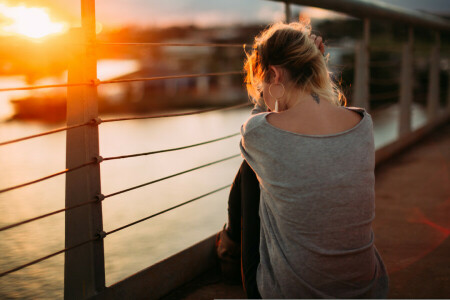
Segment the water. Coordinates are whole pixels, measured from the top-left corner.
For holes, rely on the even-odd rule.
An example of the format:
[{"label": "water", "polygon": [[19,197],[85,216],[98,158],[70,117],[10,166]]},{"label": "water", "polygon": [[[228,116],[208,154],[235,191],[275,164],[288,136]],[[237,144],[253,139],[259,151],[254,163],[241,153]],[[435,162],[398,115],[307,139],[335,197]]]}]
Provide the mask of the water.
[{"label": "water", "polygon": [[[226,221],[228,188],[219,192],[111,235],[105,239],[106,284],[110,285],[155,263],[219,231]],[[100,125],[100,153],[104,157],[144,152],[193,144],[238,132],[241,124],[248,118],[249,108],[182,117],[105,123]],[[104,230],[109,231],[220,187],[231,183],[242,159],[234,159],[106,199],[103,203]],[[238,143],[239,135],[224,141],[175,152],[105,162],[101,164],[102,193],[108,194],[239,153]],[[38,178],[65,169],[65,132],[0,147],[0,189]],[[0,233],[0,272],[64,248],[64,214],[62,213]],[[0,227],[64,207],[64,175],[20,189],[0,194]],[[64,255],[59,255],[48,260],[0,278],[0,298],[29,298],[42,299],[63,297],[63,273]],[[378,148],[396,139],[398,110],[395,105],[380,112],[373,112],[375,144]],[[55,125],[50,126],[34,122],[14,121],[0,124],[0,142],[52,129]],[[426,120],[424,110],[416,104],[413,108],[413,129],[422,126]]]}]

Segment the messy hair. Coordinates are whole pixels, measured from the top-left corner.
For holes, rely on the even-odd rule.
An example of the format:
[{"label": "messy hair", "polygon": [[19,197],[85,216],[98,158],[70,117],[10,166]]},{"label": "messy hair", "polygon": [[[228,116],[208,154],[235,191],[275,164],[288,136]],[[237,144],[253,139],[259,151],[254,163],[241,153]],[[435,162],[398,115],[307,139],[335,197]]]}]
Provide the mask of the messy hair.
[{"label": "messy hair", "polygon": [[311,34],[311,27],[308,19],[307,21],[294,22],[287,24],[280,22],[271,25],[256,36],[253,45],[251,53],[246,53],[246,59],[244,65],[245,81],[248,94],[254,101],[264,108],[264,102],[261,97],[262,81],[268,83],[270,79],[269,66],[278,66],[287,71],[289,80],[288,81],[289,86],[299,89],[305,92],[316,93],[320,97],[329,101],[337,106],[346,105],[346,98],[338,86],[331,78],[332,73],[328,70],[327,63],[330,56],[324,57],[313,41],[309,37]]}]

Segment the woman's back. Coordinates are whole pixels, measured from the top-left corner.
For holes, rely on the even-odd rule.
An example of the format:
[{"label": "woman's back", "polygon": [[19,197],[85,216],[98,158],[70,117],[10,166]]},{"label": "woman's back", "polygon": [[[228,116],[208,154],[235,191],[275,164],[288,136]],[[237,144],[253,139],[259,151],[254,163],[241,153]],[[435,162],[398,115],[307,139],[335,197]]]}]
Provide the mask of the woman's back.
[{"label": "woman's back", "polygon": [[[250,118],[242,127],[241,152],[258,177],[261,189],[260,211],[261,227],[260,255],[261,260],[257,273],[258,288],[263,298],[321,298],[340,297],[347,298],[386,297],[387,279],[383,263],[374,246],[371,224],[374,217],[374,162],[373,125],[370,115],[362,108],[335,108],[344,110],[360,120],[355,125],[330,131],[326,125],[333,125],[328,114],[321,126],[312,126],[306,131],[298,125],[300,117],[289,120],[288,111],[279,114],[261,113]],[[310,112],[316,121],[318,116]]]},{"label": "woman's back", "polygon": [[337,81],[330,74],[321,38],[312,34],[309,22],[293,22],[288,24],[278,23],[272,25],[256,36],[252,49],[244,64],[246,86],[249,95],[255,104],[268,107],[271,112],[262,112],[250,118],[241,128],[242,137],[240,147],[243,156],[256,175],[260,186],[259,216],[260,220],[260,263],[257,270],[257,284],[260,294],[265,298],[357,298],[386,297],[388,286],[386,269],[373,243],[374,239],[371,224],[374,218],[375,151],[371,116],[362,108],[346,108],[341,105],[346,102]]},{"label": "woman's back", "polygon": [[333,105],[328,101],[322,99],[319,104],[313,101],[305,101],[297,106],[300,109],[293,109],[276,114],[270,114],[267,118],[268,122],[276,127],[285,130],[303,134],[322,135],[337,133],[347,130],[356,126],[361,121],[362,117],[359,113],[340,106]]}]

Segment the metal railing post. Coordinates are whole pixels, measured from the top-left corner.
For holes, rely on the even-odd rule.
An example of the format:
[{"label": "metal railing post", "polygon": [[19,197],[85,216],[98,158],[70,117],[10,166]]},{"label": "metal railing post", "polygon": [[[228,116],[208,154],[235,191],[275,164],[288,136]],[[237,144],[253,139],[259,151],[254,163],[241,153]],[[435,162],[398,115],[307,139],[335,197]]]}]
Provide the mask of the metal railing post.
[{"label": "metal railing post", "polygon": [[400,101],[399,105],[400,109],[399,130],[399,136],[409,133],[411,130],[411,114],[413,95],[413,71],[414,73],[413,57],[414,29],[410,25],[408,35],[408,41],[403,45],[402,62],[401,70],[400,97]]},{"label": "metal railing post", "polygon": [[369,113],[370,107],[370,101],[369,80],[370,76],[369,67],[369,56],[370,25],[370,21],[367,17],[364,20],[363,39],[356,43],[355,52],[356,55],[355,60],[354,87],[353,98],[353,106],[362,107],[366,109]]},{"label": "metal railing post", "polygon": [[286,23],[290,23],[291,21],[291,6],[289,2],[285,2],[285,19]]},{"label": "metal railing post", "polygon": [[[100,238],[94,241],[73,249],[65,253],[64,279],[64,299],[85,299],[95,295],[105,289],[104,249],[103,240]],[[68,82],[88,82],[96,79],[97,71],[95,49],[95,0],[81,0],[82,28],[73,29],[73,38],[83,43],[74,45],[69,65]],[[102,215],[102,206],[100,201],[71,210],[65,212],[65,244],[66,248],[94,238],[103,232]],[[91,161],[99,155],[98,123],[92,124],[67,131],[66,156],[66,167],[70,168]],[[101,192],[99,164],[93,164],[66,174],[66,207],[73,206],[96,198]],[[67,98],[67,126],[88,122],[98,117],[97,88],[94,84],[90,86],[69,87]]]},{"label": "metal railing post", "polygon": [[440,58],[440,36],[439,32],[435,32],[435,45],[432,47],[430,59],[429,80],[428,84],[427,105],[427,110],[428,122],[434,119],[437,115],[438,110],[439,106],[439,74],[440,68],[439,64]]},{"label": "metal railing post", "polygon": [[[446,101],[447,101],[446,105],[446,109],[449,114],[450,112],[450,67],[448,67],[447,74],[448,74],[447,91],[447,97]],[[450,59],[448,59],[448,60],[450,64]]]}]

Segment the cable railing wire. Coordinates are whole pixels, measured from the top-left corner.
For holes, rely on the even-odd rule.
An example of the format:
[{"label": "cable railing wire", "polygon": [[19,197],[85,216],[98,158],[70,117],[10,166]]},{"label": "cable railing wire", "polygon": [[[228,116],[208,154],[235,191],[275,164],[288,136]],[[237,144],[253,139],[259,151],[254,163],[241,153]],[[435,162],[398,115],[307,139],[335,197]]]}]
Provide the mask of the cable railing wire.
[{"label": "cable railing wire", "polygon": [[346,64],[331,64],[329,65],[332,69],[333,68],[341,70],[349,70],[354,69],[354,65],[353,63],[350,63]]},{"label": "cable railing wire", "polygon": [[24,183],[10,187],[6,188],[0,190],[0,194],[6,192],[20,188],[33,184],[47,180],[63,174],[65,174],[79,169],[89,165],[94,164],[97,162],[95,161],[92,161],[85,163],[75,167],[63,170],[64,171],[57,172],[53,174],[34,180]]},{"label": "cable railing wire", "polygon": [[[191,148],[223,140],[239,135],[241,133],[236,133],[211,140],[203,142],[185,146],[173,148],[154,151],[134,154],[118,156],[102,158],[103,161],[111,160],[128,158],[155,154],[169,152],[174,151]],[[97,160],[91,161],[72,168],[68,169],[34,180],[24,183],[6,188],[0,190],[0,194],[6,192],[13,190],[46,180],[50,179],[54,177],[74,171],[86,166],[97,163]]]},{"label": "cable railing wire", "polygon": [[[93,203],[100,201],[102,201],[107,198],[129,191],[152,184],[181,175],[187,173],[209,166],[228,160],[232,159],[239,156],[241,154],[237,154],[232,156],[206,164],[174,174],[161,178],[139,185],[131,188],[114,193],[100,197],[96,199],[87,201],[71,206],[48,213],[35,217],[18,222],[5,226],[0,228],[0,232],[9,229],[28,223],[35,221],[66,211],[70,210]],[[235,136],[236,134],[227,137]]]},{"label": "cable railing wire", "polygon": [[2,142],[0,142],[0,146],[2,146],[19,142],[34,138],[56,133],[76,128],[93,124],[93,120],[85,123],[69,126],[64,127],[48,131],[41,133],[28,136],[11,140]]},{"label": "cable railing wire", "polygon": [[147,220],[164,213],[169,211],[187,204],[205,197],[225,189],[231,186],[231,184],[227,185],[202,195],[176,205],[164,210],[141,219],[128,224],[107,232],[106,235],[108,235],[119,231],[137,224]]},{"label": "cable railing wire", "polygon": [[240,135],[240,133],[236,133],[229,135],[211,140],[199,143],[189,145],[185,146],[167,149],[148,152],[134,154],[118,156],[109,157],[103,158],[104,161],[120,159],[150,155],[169,152],[174,151],[186,149],[195,147],[208,144],[219,141],[231,138]]},{"label": "cable railing wire", "polygon": [[142,184],[116,192],[109,194],[104,196],[104,198],[108,198],[114,196],[127,192],[155,183],[175,177],[184,174],[203,168],[209,166],[225,161],[235,158],[240,156],[240,154],[237,154],[206,164],[193,168],[177,173],[164,177]]},{"label": "cable railing wire", "polygon": [[101,85],[102,84],[121,83],[128,82],[143,81],[166,80],[170,79],[193,78],[202,77],[217,76],[221,76],[234,75],[243,74],[243,71],[230,71],[228,72],[207,73],[193,74],[178,75],[158,76],[153,77],[137,78],[122,79],[108,80],[100,80],[95,83]]},{"label": "cable railing wire", "polygon": [[102,46],[155,46],[170,47],[174,46],[181,47],[217,47],[232,48],[236,48],[251,47],[251,45],[247,44],[220,43],[169,43],[147,42],[140,42],[142,43],[136,42],[96,42],[95,45]]},{"label": "cable railing wire", "polygon": [[370,95],[370,99],[373,100],[385,100],[394,99],[399,97],[399,91],[393,91],[395,92],[390,92],[375,94]]},{"label": "cable railing wire", "polygon": [[222,110],[226,110],[249,106],[253,104],[251,103],[248,102],[240,104],[223,107],[217,107],[189,112],[181,113],[163,114],[155,115],[151,115],[131,117],[104,119],[97,118],[99,119],[89,121],[85,123],[60,128],[41,133],[20,138],[2,142],[0,142],[0,146],[2,146],[19,142],[34,138],[43,136],[68,130],[80,127],[89,125],[109,122],[129,120],[147,119],[156,118],[160,118],[171,117],[192,115]]},{"label": "cable railing wire", "polygon": [[385,44],[381,45],[371,45],[369,46],[369,50],[373,52],[386,52],[397,53],[401,53],[402,49],[401,47],[390,47]]},{"label": "cable railing wire", "polygon": [[252,47],[252,43],[245,43],[241,44],[237,43],[174,43],[152,42],[112,42],[96,40],[92,42],[59,42],[61,43],[54,42],[51,43],[55,45],[70,46],[83,46],[87,47],[98,46],[147,46],[154,47],[152,46],[171,47],[173,46],[178,47],[210,47],[237,48],[241,48],[245,47],[248,48]]},{"label": "cable railing wire", "polygon": [[189,200],[181,203],[159,212],[133,222],[115,229],[108,232],[103,232],[99,234],[94,238],[88,240],[63,249],[27,263],[11,269],[4,272],[0,273],[0,277],[2,277],[9,274],[20,270],[40,262],[44,261],[62,253],[64,253],[73,249],[84,245],[97,240],[105,238],[106,236],[137,224],[169,211],[182,206],[200,199],[225,189],[231,186],[230,184],[217,189]]},{"label": "cable railing wire", "polygon": [[96,79],[89,82],[79,83],[70,83],[47,85],[41,85],[24,87],[2,88],[1,87],[0,92],[12,91],[23,90],[30,90],[50,88],[61,87],[86,86],[95,86],[103,84],[119,83],[126,82],[144,81],[165,80],[170,79],[193,78],[209,76],[221,76],[232,75],[243,74],[243,71],[230,71],[228,72],[204,73],[196,74],[174,75],[164,76],[160,76],[141,78],[120,79],[112,80],[104,80]]},{"label": "cable railing wire", "polygon": [[65,248],[48,255],[32,261],[14,268],[4,272],[0,273],[0,277],[2,277],[9,274],[20,270],[35,264],[46,260],[55,256],[73,249],[84,245],[93,241],[97,240],[101,238],[100,236],[93,238],[78,244],[76,244],[70,247]]},{"label": "cable railing wire", "polygon": [[45,85],[41,85],[22,87],[4,88],[0,88],[0,92],[14,91],[23,90],[33,90],[38,89],[53,88],[66,87],[85,86],[93,85],[93,82],[86,82],[82,83],[69,83],[59,84]]},{"label": "cable railing wire", "polygon": [[5,226],[0,228],[0,232],[6,230],[22,225],[35,221],[51,216],[56,214],[74,209],[80,207],[84,206],[89,204],[98,202],[99,200],[95,199],[97,200],[91,200],[82,202],[78,204],[61,209],[48,213],[35,217],[18,222]]},{"label": "cable railing wire", "polygon": [[160,118],[172,117],[185,116],[205,113],[215,111],[220,111],[233,109],[237,108],[250,106],[254,104],[247,102],[235,105],[223,107],[218,107],[200,110],[195,110],[197,111],[178,113],[164,114],[154,115],[138,116],[128,117],[118,118],[102,119],[101,122],[103,123],[120,121],[133,120],[145,119]]},{"label": "cable railing wire", "polygon": [[388,79],[374,78],[370,78],[370,83],[376,85],[381,85],[388,86],[395,85],[399,84],[399,79],[397,78]]},{"label": "cable railing wire", "polygon": [[370,61],[369,63],[370,67],[378,67],[382,68],[387,67],[395,67],[399,66],[401,62],[399,61]]}]

